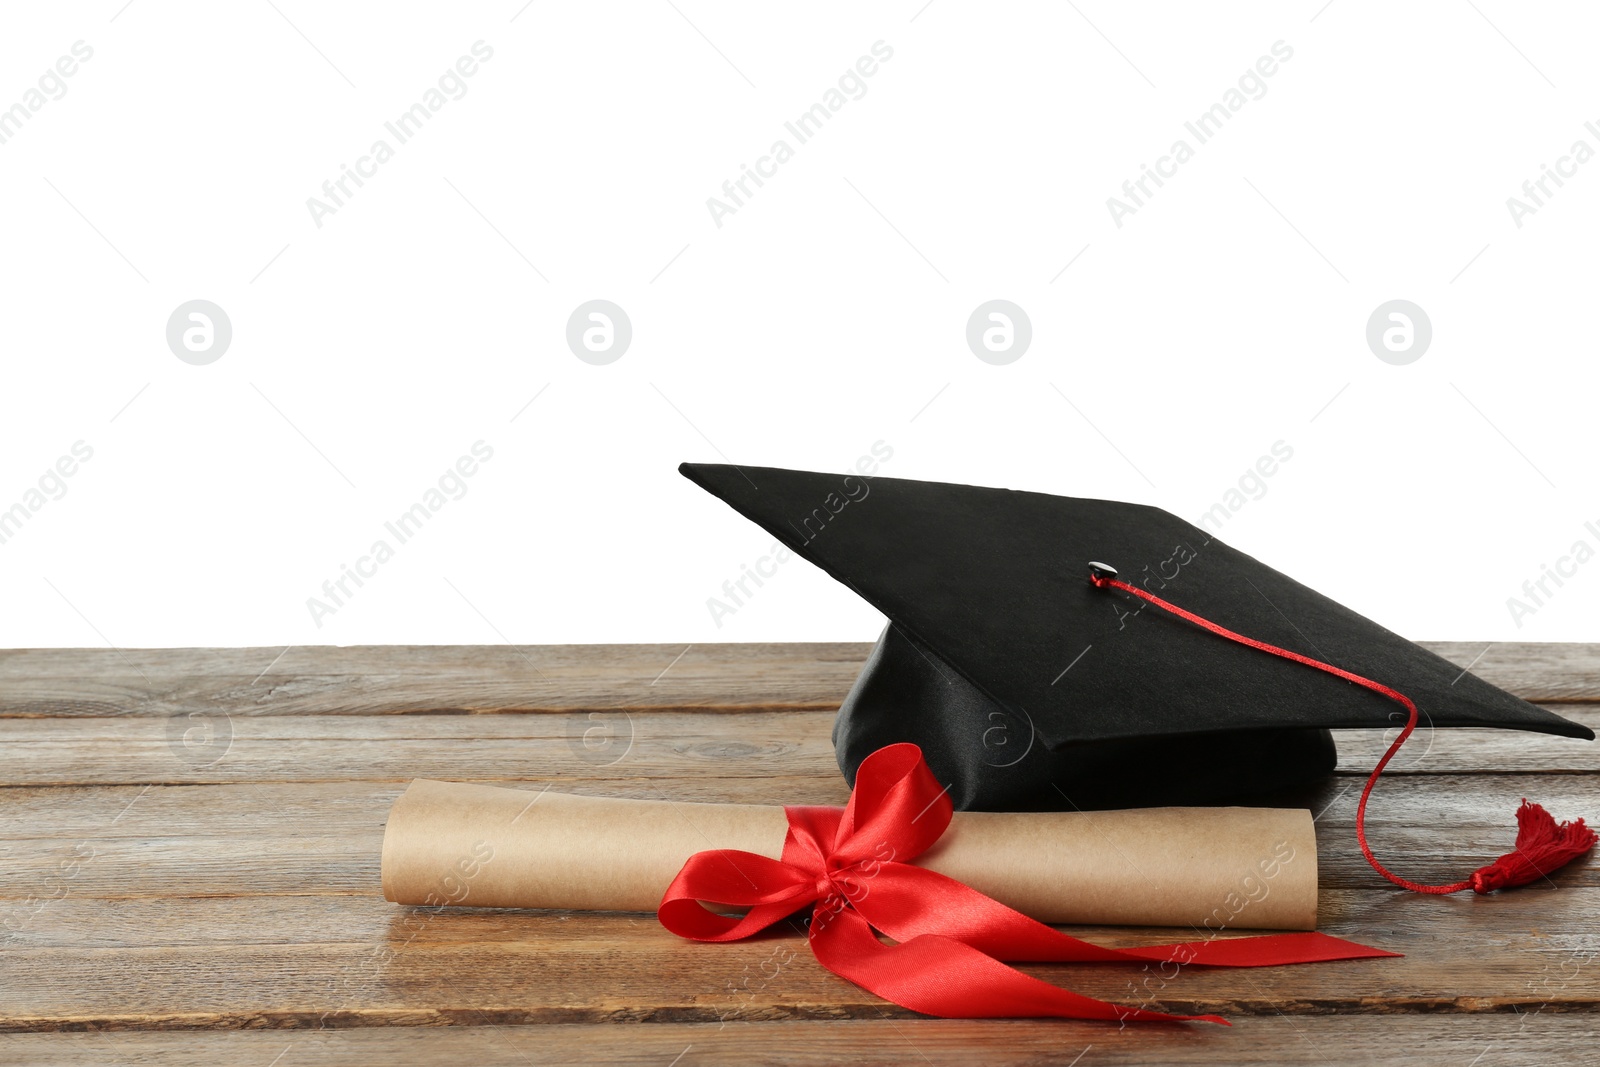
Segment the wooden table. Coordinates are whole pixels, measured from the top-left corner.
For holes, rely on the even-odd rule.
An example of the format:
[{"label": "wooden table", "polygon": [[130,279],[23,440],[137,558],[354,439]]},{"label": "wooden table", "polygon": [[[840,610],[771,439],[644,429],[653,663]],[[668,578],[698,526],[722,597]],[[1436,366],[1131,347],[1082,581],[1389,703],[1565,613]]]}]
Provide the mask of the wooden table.
[{"label": "wooden table", "polygon": [[[1319,811],[1323,930],[1406,953],[1406,957],[1250,971],[1187,971],[1170,981],[1127,965],[1026,968],[1085,994],[1181,1012],[1219,1012],[1235,1026],[938,1021],[896,1009],[820,969],[796,934],[731,945],[694,945],[667,934],[649,914],[410,912],[383,901],[378,886],[379,847],[387,808],[411,777],[491,781],[606,795],[709,801],[842,803],[847,795],[829,745],[830,718],[868,651],[863,644],[3,651],[0,655],[0,1063],[308,1064],[313,1063],[503,1064],[1000,1063],[1124,1064],[1435,1063],[1459,1066],[1600,1062],[1600,870],[1590,859],[1507,896],[1430,898],[1390,889],[1361,861],[1351,830],[1358,785],[1383,745],[1376,732],[1340,736],[1340,775],[1286,801]],[[1508,848],[1519,798],[1540,798],[1560,817],[1600,817],[1600,746],[1507,731],[1443,731],[1412,742],[1380,790],[1368,823],[1375,846],[1401,870],[1432,881],[1456,877]],[[1433,645],[1491,681],[1591,726],[1600,726],[1600,645]],[[1114,945],[1172,940],[1173,932],[1091,928],[1073,932]]]}]

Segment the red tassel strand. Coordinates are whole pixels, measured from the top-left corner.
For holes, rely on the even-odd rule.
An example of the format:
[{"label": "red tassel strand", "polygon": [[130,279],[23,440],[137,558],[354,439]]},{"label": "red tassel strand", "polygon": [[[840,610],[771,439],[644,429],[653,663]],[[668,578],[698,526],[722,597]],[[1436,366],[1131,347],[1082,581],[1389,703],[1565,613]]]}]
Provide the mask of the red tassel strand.
[{"label": "red tassel strand", "polygon": [[1418,710],[1413,701],[1392,688],[1312,658],[1246,637],[1175,605],[1143,589],[1112,577],[1115,571],[1100,564],[1090,564],[1090,582],[1097,587],[1122,590],[1199,627],[1236,642],[1328,673],[1387,697],[1408,710],[1407,724],[1377,763],[1367,781],[1357,808],[1356,835],[1363,854],[1375,871],[1392,883],[1413,892],[1442,895],[1470,889],[1481,895],[1534,882],[1590,851],[1596,845],[1596,834],[1581,818],[1559,824],[1542,806],[1524,799],[1517,813],[1518,833],[1513,851],[1474,872],[1468,879],[1444,885],[1432,885],[1410,881],[1389,871],[1375,857],[1365,837],[1365,815],[1368,800],[1382,771],[1412,734],[1418,722]]}]

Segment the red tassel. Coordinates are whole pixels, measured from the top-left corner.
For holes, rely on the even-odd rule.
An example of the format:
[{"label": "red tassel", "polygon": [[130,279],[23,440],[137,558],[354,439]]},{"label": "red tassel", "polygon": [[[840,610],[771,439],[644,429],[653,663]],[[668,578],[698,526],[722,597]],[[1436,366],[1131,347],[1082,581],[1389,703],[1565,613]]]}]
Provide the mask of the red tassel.
[{"label": "red tassel", "polygon": [[1517,812],[1518,834],[1513,851],[1474,872],[1469,881],[1475,893],[1483,894],[1527,884],[1562,867],[1592,849],[1598,839],[1595,831],[1587,827],[1583,818],[1558,824],[1545,808],[1524,798]]}]

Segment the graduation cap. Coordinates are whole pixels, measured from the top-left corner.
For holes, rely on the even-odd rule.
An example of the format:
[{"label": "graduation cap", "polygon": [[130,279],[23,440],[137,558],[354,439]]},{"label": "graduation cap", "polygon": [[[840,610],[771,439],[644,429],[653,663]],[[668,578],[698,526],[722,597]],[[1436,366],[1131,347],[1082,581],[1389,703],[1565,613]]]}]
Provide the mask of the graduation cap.
[{"label": "graduation cap", "polygon": [[[684,462],[679,471],[863,597],[889,621],[837,716],[833,736],[840,767],[850,782],[862,760],[885,744],[914,742],[961,810],[1085,809],[1217,803],[1308,784],[1332,772],[1337,759],[1331,728],[1403,729],[1367,787],[1415,726],[1419,705],[1430,727],[1499,727],[1593,740],[1589,728],[1520,700],[1167,512],[1147,505],[883,477]],[[1580,821],[1552,829],[1572,846],[1594,838]]]}]

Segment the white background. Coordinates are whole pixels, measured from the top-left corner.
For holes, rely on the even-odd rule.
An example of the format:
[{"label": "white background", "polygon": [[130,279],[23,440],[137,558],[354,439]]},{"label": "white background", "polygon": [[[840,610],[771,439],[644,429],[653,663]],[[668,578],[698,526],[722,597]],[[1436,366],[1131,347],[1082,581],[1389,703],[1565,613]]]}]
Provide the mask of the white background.
[{"label": "white background", "polygon": [[[0,509],[14,505],[77,440],[94,454],[0,549],[0,646],[130,646],[872,639],[882,620],[848,591],[796,560],[717,627],[706,605],[771,539],[675,474],[681,459],[842,471],[882,440],[886,474],[1150,502],[1195,521],[1280,439],[1294,455],[1226,525],[1224,539],[1411,638],[1600,640],[1600,559],[1587,564],[1517,626],[1506,602],[1600,523],[1594,476],[1597,160],[1516,227],[1505,202],[1600,120],[1593,9],[1501,2],[1182,5],[719,4],[703,0],[405,5],[109,2],[6,6],[0,31],[0,108],[15,104],[80,39],[94,56],[1,147]],[[467,488],[319,627],[306,605],[479,439],[494,450]],[[1116,227],[1105,202],[1160,155],[1280,39],[1294,56],[1143,208]],[[494,58],[319,229],[306,205],[481,39]],[[719,229],[705,202],[761,155],[878,40],[894,56]],[[582,363],[565,345],[567,316],[593,297],[617,302],[633,321],[632,347],[607,367]],[[994,297],[1017,302],[1032,318],[1032,347],[1006,367],[980,362],[965,344],[967,316]],[[232,319],[232,347],[207,367],[180,362],[165,344],[167,316],[196,297],[217,302]],[[1366,347],[1367,316],[1396,297],[1424,307],[1435,335],[1422,359],[1392,367]]]}]

